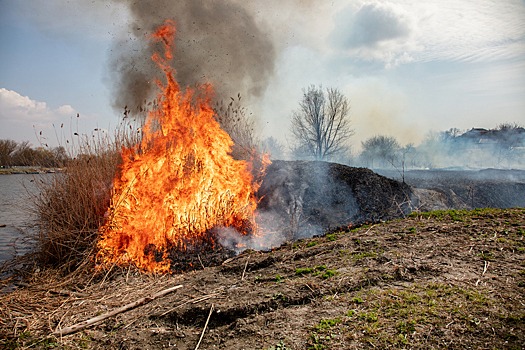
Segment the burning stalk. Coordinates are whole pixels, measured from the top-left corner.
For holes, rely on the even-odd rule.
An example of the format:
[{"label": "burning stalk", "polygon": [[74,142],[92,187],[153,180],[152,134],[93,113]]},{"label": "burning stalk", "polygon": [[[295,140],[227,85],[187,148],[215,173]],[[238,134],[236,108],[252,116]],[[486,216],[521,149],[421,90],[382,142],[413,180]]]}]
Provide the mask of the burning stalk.
[{"label": "burning stalk", "polygon": [[255,192],[259,186],[254,182],[248,162],[232,159],[231,152],[233,141],[214,119],[214,112],[209,103],[211,92],[210,85],[202,87],[198,94],[188,88],[184,93],[174,78],[174,71],[169,65],[172,55],[175,27],[173,22],[167,20],[155,33],[151,39],[164,45],[164,55],[155,54],[151,57],[165,73],[166,83],[157,82],[161,92],[158,97],[158,106],[149,113],[143,129],[143,137],[139,145],[122,149],[123,160],[119,174],[114,178],[112,199],[105,224],[98,230],[102,238],[98,244],[99,250],[96,259],[100,267],[110,264],[133,264],[146,271],[169,272],[171,262],[167,259],[170,249],[182,251],[204,242],[214,244],[215,240],[211,231],[214,227],[233,227],[243,235],[255,233],[254,213],[256,208]]}]

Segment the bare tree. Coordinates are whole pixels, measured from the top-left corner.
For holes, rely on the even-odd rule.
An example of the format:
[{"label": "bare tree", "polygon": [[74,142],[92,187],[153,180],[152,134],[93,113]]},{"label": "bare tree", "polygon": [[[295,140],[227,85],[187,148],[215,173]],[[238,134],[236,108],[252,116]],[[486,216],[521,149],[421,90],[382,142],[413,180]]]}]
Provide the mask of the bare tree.
[{"label": "bare tree", "polygon": [[284,159],[285,153],[285,147],[275,138],[270,136],[262,140],[260,148],[261,148],[262,152],[269,154],[271,160],[272,159]]},{"label": "bare tree", "polygon": [[5,167],[12,165],[11,162],[12,155],[15,151],[16,150],[18,145],[16,141],[10,140],[0,140],[0,166]]},{"label": "bare tree", "polygon": [[[362,142],[362,151],[360,157],[365,165],[372,167],[381,166],[383,167],[388,165],[395,166],[395,163],[398,157],[398,153],[401,149],[401,147],[395,138],[389,136],[379,135],[370,138]],[[373,164],[376,159],[379,163]]]},{"label": "bare tree", "polygon": [[298,150],[318,160],[326,160],[345,150],[348,138],[353,135],[353,131],[350,127],[350,121],[349,114],[350,108],[348,99],[338,90],[333,88],[329,88],[325,91],[320,87],[316,87],[312,84],[307,90],[303,90],[303,97],[299,105],[299,109],[293,113],[292,120],[292,132],[295,138],[296,142],[295,150]]}]

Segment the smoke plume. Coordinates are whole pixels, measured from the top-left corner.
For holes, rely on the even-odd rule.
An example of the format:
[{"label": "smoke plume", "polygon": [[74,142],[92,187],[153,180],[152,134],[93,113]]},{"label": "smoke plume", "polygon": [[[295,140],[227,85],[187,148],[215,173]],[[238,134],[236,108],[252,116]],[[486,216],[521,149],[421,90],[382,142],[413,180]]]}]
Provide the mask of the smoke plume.
[{"label": "smoke plume", "polygon": [[232,0],[218,1],[190,0],[146,0],[140,1],[116,0],[127,5],[134,20],[129,26],[129,37],[114,44],[113,50],[116,54],[112,56],[111,71],[115,83],[114,92],[114,108],[121,109],[127,106],[131,109],[144,106],[145,102],[151,100],[155,85],[155,78],[159,78],[159,69],[151,60],[151,55],[157,49],[149,40],[149,35],[167,19],[175,20],[177,31],[173,65],[176,71],[176,78],[182,87],[192,87],[205,83],[212,83],[218,100],[225,99],[238,94],[249,97],[259,97],[265,90],[267,83],[273,72],[276,53],[271,38],[256,22],[254,17],[246,8]]}]

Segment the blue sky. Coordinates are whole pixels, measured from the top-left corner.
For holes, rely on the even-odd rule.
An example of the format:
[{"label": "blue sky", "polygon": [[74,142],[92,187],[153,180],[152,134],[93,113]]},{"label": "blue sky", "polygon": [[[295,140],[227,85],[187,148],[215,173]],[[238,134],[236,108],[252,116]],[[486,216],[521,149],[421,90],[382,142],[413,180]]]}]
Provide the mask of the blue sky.
[{"label": "blue sky", "polygon": [[[351,118],[355,134],[349,143],[357,150],[361,141],[377,134],[395,136],[403,144],[410,142],[418,143],[430,132],[457,128],[465,130],[474,127],[492,128],[503,122],[525,123],[525,0],[468,0],[328,1],[321,3],[293,0],[286,1],[269,0],[265,2],[230,0],[246,8],[276,47],[275,67],[264,94],[247,100],[247,108],[257,116],[262,137],[275,136],[285,144],[289,138],[289,120],[300,99],[303,88],[313,84],[339,88],[352,102]],[[112,108],[112,84],[109,69],[115,42],[132,36],[128,28],[134,19],[123,2],[92,1],[38,0],[30,1],[0,0],[0,139],[27,140],[38,146],[35,132],[43,131],[46,143],[57,144],[52,127],[73,122],[73,129],[77,128],[77,112],[80,131],[89,134],[95,128],[110,128],[118,124],[121,110]]]}]

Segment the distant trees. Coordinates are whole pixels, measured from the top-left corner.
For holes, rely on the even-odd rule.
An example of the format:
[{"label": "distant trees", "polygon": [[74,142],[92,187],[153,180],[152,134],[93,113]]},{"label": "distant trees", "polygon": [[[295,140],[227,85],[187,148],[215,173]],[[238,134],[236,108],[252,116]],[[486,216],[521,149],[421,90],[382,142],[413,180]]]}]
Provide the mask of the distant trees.
[{"label": "distant trees", "polygon": [[333,88],[328,88],[324,90],[320,87],[316,87],[312,85],[303,91],[303,97],[299,104],[299,109],[294,112],[292,116],[292,121],[291,130],[295,140],[293,152],[296,156],[310,157],[318,160],[327,160],[345,151],[347,147],[347,141],[354,133],[350,126],[350,107],[348,99],[338,90]]},{"label": "distant trees", "polygon": [[516,147],[525,147],[525,128],[517,124],[511,123],[503,123],[498,126],[494,132],[499,140],[502,148],[510,150]]},{"label": "distant trees", "polygon": [[0,140],[0,166],[5,167],[11,166],[12,158],[12,156],[16,149],[18,145],[15,141],[11,140]]},{"label": "distant trees", "polygon": [[375,167],[387,167],[394,166],[396,161],[400,155],[401,146],[395,138],[390,136],[379,135],[370,138],[362,142],[362,150],[360,156],[361,162],[368,167],[374,168]]},{"label": "distant trees", "polygon": [[285,152],[285,148],[284,147],[276,138],[272,137],[268,137],[261,142],[261,148],[263,153],[269,154],[271,160],[272,159],[284,159]]},{"label": "distant trees", "polygon": [[29,142],[16,142],[12,140],[0,140],[0,166],[4,167],[19,166],[31,166],[54,167],[63,166],[69,158],[65,149],[61,146],[49,149],[42,147],[32,148]]}]

